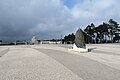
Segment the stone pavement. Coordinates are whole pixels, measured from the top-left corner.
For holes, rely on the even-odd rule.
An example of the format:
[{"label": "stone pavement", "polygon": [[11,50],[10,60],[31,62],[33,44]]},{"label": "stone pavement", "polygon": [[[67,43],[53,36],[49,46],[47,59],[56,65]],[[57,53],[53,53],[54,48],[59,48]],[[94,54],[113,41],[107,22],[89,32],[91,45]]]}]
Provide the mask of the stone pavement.
[{"label": "stone pavement", "polygon": [[9,48],[0,47],[0,57],[1,57],[9,51]]},{"label": "stone pavement", "polygon": [[59,63],[55,60],[46,55],[31,48],[24,47],[24,46],[19,47],[17,46],[18,47],[13,46],[15,47],[10,47],[8,52],[3,56],[0,59],[0,80],[83,80],[75,74],[70,70],[61,64]]},{"label": "stone pavement", "polygon": [[0,80],[119,80],[120,78],[120,58],[119,54],[120,50],[120,45],[103,45],[88,45],[87,44],[88,48],[94,49],[91,52],[83,54],[76,52],[69,52],[68,49],[69,47],[70,49],[71,45],[49,45],[45,44],[47,45],[40,45],[16,46],[7,46],[3,48],[8,49],[10,49],[1,57],[0,58]]},{"label": "stone pavement", "polygon": [[46,49],[36,49],[39,50],[41,52],[42,52],[48,55],[49,56],[50,56],[65,66],[80,77],[84,80],[119,80],[120,78],[120,71],[118,70],[108,66],[100,63],[96,61],[90,59],[82,56],[78,56],[77,54],[68,54],[70,53],[54,50],[48,49],[50,50]]}]

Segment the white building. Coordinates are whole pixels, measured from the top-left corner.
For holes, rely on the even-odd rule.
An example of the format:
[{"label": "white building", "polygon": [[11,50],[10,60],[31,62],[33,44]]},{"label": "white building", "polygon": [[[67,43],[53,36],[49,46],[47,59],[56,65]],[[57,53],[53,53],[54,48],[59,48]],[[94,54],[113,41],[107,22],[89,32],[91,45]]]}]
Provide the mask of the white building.
[{"label": "white building", "polygon": [[36,36],[34,34],[31,41],[32,44],[38,44],[38,41]]}]

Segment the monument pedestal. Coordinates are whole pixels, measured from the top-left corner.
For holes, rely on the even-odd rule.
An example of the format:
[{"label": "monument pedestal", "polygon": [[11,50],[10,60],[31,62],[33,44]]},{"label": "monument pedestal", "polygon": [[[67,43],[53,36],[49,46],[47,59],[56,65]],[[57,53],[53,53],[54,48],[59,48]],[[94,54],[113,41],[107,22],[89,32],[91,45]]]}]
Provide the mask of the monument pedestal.
[{"label": "monument pedestal", "polygon": [[68,50],[75,51],[82,53],[84,53],[88,52],[88,49],[80,48],[79,48],[74,44],[73,43],[73,48],[72,49],[68,49]]}]

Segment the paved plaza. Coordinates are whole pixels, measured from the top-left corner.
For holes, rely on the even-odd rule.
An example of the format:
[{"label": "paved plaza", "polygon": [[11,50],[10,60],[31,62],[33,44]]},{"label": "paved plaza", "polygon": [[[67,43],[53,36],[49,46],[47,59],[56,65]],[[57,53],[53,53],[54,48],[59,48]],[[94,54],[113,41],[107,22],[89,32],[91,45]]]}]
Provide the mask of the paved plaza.
[{"label": "paved plaza", "polygon": [[26,45],[6,46],[0,46],[0,80],[120,80],[120,44],[88,44],[87,47],[88,48],[90,52],[86,53],[81,53],[73,51],[71,51],[67,50],[73,46],[71,45],[58,45],[42,44],[40,45]]}]

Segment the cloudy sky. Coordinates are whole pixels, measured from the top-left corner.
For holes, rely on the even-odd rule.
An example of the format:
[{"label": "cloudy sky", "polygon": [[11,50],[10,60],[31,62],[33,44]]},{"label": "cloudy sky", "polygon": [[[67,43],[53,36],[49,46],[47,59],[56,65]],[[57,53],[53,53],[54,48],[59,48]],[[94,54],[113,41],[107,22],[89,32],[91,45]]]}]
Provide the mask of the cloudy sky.
[{"label": "cloudy sky", "polygon": [[120,0],[0,0],[0,39],[5,40],[16,40],[20,39],[21,40],[28,39],[26,40],[31,39],[32,35],[35,34],[39,39],[43,39],[60,38],[61,34],[63,35],[68,34],[73,32],[74,33],[79,27],[83,29],[89,24],[92,22],[96,25],[96,26],[104,21],[106,22],[107,21],[111,18],[115,20],[119,23],[120,19],[120,4],[119,6]]}]

